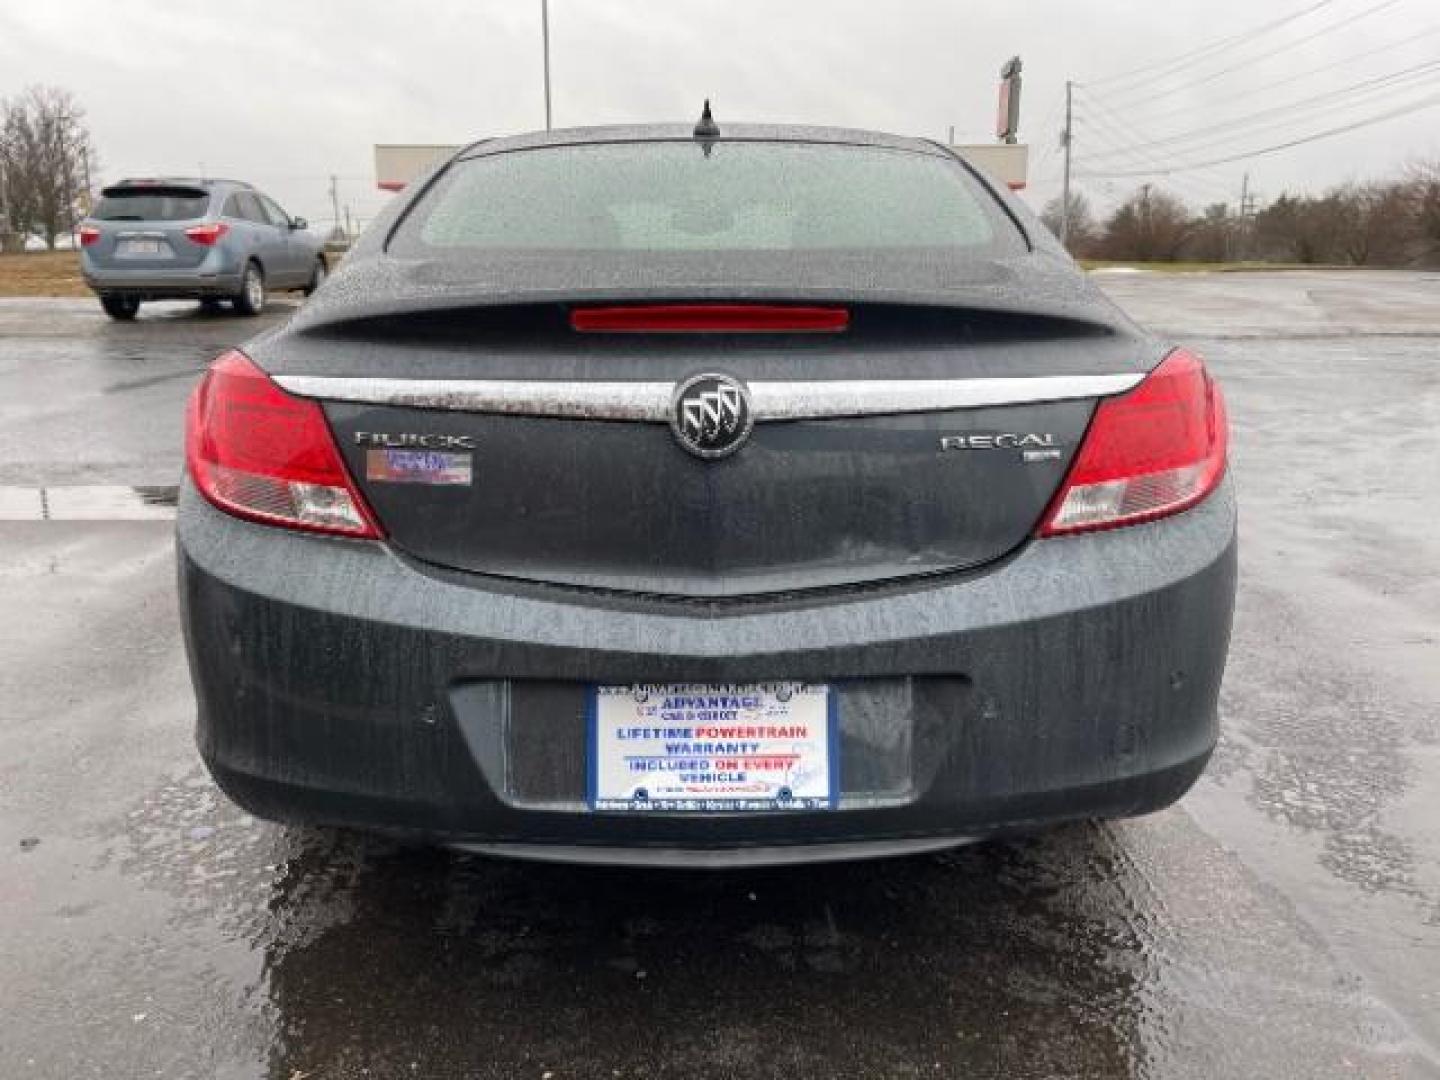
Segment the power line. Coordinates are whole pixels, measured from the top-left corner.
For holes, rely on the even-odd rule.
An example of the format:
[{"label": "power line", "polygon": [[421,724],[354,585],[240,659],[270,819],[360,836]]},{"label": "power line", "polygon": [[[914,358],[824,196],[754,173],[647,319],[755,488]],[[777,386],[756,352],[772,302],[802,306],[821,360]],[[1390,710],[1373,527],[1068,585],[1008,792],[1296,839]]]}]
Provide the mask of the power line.
[{"label": "power line", "polygon": [[[1135,182],[1152,185],[1177,195],[1186,203],[1195,206],[1204,207],[1217,203],[1229,204],[1234,202],[1236,195],[1229,189],[1209,189],[1187,184],[1182,177],[1173,176],[1165,177],[1147,175],[1142,178],[1135,178]],[[1097,186],[1115,201],[1123,201],[1133,189],[1133,183],[1122,190],[1120,181],[1097,177],[1082,171],[1077,174],[1077,185],[1083,184],[1092,192]]]},{"label": "power line", "polygon": [[[1190,146],[1183,152],[1192,153],[1214,146],[1235,145],[1238,127],[1251,139],[1277,126],[1269,117],[1285,117],[1284,123],[1292,126],[1298,114],[1339,98],[1348,106],[1397,90],[1397,84],[1427,79],[1440,61],[1390,73],[1307,98],[1264,109],[1245,116],[1155,139],[1110,111],[1102,95],[1087,87],[1080,103],[1085,114],[1080,121],[1100,145],[1099,162],[1086,155],[1084,176],[1089,178],[1175,176],[1178,172],[1201,173],[1219,165],[1356,129],[1352,123],[1295,140],[1202,162],[1177,163],[1167,157],[1161,161],[1162,147],[1184,146],[1212,132],[1225,131],[1225,136]],[[1106,95],[1120,94],[1128,83],[1174,77],[1178,72],[1207,63],[1238,42],[1247,46],[1259,37],[1330,6],[1333,0],[1322,0],[1239,34],[1231,35],[1173,57],[1093,82],[1108,87]],[[1282,43],[1238,63],[1232,63],[1148,95],[1149,102],[1211,83],[1229,73],[1288,52],[1395,6],[1401,0],[1378,0],[1359,11],[1320,26],[1299,38]],[[1182,182],[1193,191],[1196,185],[1220,189],[1218,182],[1193,176]],[[1073,120],[1067,120],[1064,142],[1068,167],[1073,145]],[[1106,163],[1123,164],[1127,158],[1146,167],[1106,168]],[[1360,126],[1389,118],[1378,116],[1355,122]],[[1118,134],[1118,145],[1112,135],[1101,135],[1100,127]],[[1396,46],[1394,42],[1377,50],[1366,51],[1362,56]],[[1229,187],[1224,187],[1226,202],[1230,201]]]},{"label": "power line", "polygon": [[[1409,45],[1440,32],[1440,26],[1433,26],[1428,29],[1400,40],[1389,42],[1381,46],[1313,68],[1299,72],[1231,94],[1207,99],[1205,104],[1209,106],[1243,98],[1249,98],[1263,91],[1280,86],[1286,86],[1317,74],[1349,65],[1368,57]],[[1146,113],[1143,118],[1147,124],[1172,116],[1192,113],[1195,106],[1186,104],[1154,114]],[[1148,102],[1141,102],[1136,107],[1142,110],[1148,106]]]},{"label": "power line", "polygon": [[[1090,122],[1102,125],[1118,136],[1127,155],[1152,165],[1158,165],[1156,175],[1169,168],[1169,159],[1146,151],[1143,141],[1154,141],[1146,133],[1094,99],[1082,102],[1082,106],[1094,111],[1090,115]],[[1218,180],[1208,181],[1220,187],[1225,186]],[[1141,145],[1134,142],[1137,135],[1142,141]]]},{"label": "power line", "polygon": [[[1167,176],[1168,183],[1203,204],[1215,201],[1218,195],[1226,202],[1230,202],[1230,187],[1220,180],[1202,174],[1182,177]],[[1094,115],[1085,124],[1091,136],[1104,145],[1114,145],[1108,132],[1119,129],[1105,121],[1108,131],[1091,125],[1104,118]],[[1143,175],[1151,176],[1163,176],[1168,164],[1142,153],[1132,151],[1128,153],[1137,160],[1153,167]],[[1088,164],[1088,159],[1080,158],[1082,165]],[[1088,172],[1081,176],[1090,176]]]},{"label": "power line", "polygon": [[[1270,154],[1301,145],[1368,127],[1403,115],[1428,109],[1440,104],[1440,93],[1370,117],[1294,139],[1253,150],[1200,162],[1178,163],[1165,170],[1165,174],[1203,169]],[[1092,178],[1113,178],[1156,175],[1150,171],[1105,171],[1083,174]]]},{"label": "power line", "polygon": [[1177,93],[1210,83],[1225,75],[1289,51],[1302,45],[1378,13],[1397,4],[1401,0],[1379,0],[1381,1],[1345,19],[1327,25],[1305,36],[1258,55],[1217,70],[1198,78],[1172,87],[1147,94],[1147,101],[1152,102],[1170,97]]},{"label": "power line", "polygon": [[[1132,179],[1156,184],[1177,193],[1187,202],[1200,206],[1207,206],[1217,202],[1229,204],[1234,201],[1235,196],[1230,188],[1219,185],[1210,186],[1198,183],[1193,178],[1184,176],[1164,176],[1147,172],[1143,177],[1137,177]],[[1120,181],[1083,171],[1083,161],[1077,160],[1076,185],[1092,191],[1099,188],[1117,199],[1123,198]]]},{"label": "power line", "polygon": [[[1293,129],[1297,123],[1330,118],[1323,115],[1306,118],[1287,116],[1257,124],[1246,125],[1250,129],[1241,133],[1212,138],[1164,152],[1184,155],[1221,150],[1232,149],[1248,140],[1280,136]],[[1420,80],[1412,76],[1409,81],[1421,84],[1402,88],[1392,87],[1378,87],[1362,92],[1361,97],[1374,100],[1356,100],[1342,103],[1336,108],[1349,109],[1359,106],[1378,104],[1399,89],[1408,91],[1424,87],[1424,83],[1432,83],[1433,79]]]},{"label": "power line", "polygon": [[1200,61],[1202,57],[1240,41],[1253,39],[1332,4],[1336,0],[1320,0],[1304,8],[1261,25],[1223,38],[1170,58],[1124,72],[1089,80],[1089,85],[1094,85],[1130,81],[1140,76],[1168,67],[1181,68]]},{"label": "power line", "polygon": [[[1184,177],[1180,182],[1207,198],[1213,197],[1214,193],[1223,191],[1228,198],[1229,186],[1219,180],[1203,175]],[[1132,166],[1137,169],[1144,167],[1150,170],[1146,175],[1162,176],[1171,165],[1161,159],[1138,155],[1132,155],[1136,159]],[[1100,128],[1088,129],[1093,138],[1104,146],[1114,146],[1114,144]],[[1098,163],[1086,155],[1077,159],[1092,172],[1105,167],[1103,160]]]},{"label": "power line", "polygon": [[[1306,98],[1272,107],[1240,117],[1236,117],[1157,139],[1150,139],[1142,145],[1147,149],[1190,142],[1197,137],[1220,131],[1228,131],[1227,137],[1213,139],[1190,148],[1188,152],[1231,141],[1237,137],[1235,129],[1249,127],[1269,117],[1282,116],[1285,123],[1292,122],[1294,110],[1307,111],[1318,105],[1352,94],[1362,97],[1392,92],[1401,84],[1423,81],[1440,73],[1440,58]],[[1273,121],[1260,124],[1261,129],[1277,126]]]}]

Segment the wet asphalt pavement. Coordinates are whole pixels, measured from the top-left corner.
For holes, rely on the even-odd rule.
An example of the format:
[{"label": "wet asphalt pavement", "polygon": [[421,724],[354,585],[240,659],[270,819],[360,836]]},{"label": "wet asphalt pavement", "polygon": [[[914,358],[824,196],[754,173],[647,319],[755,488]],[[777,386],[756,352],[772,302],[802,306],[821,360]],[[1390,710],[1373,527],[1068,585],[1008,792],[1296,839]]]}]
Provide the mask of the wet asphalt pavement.
[{"label": "wet asphalt pavement", "polygon": [[258,324],[159,304],[134,325],[110,325],[88,301],[0,301],[0,1059],[0,1078],[673,1077],[1440,1077],[1440,528],[1440,275],[1272,275],[1101,278],[1135,317],[1201,348],[1226,385],[1235,432],[1234,467],[1242,503],[1242,584],[1223,702],[1224,741],[1209,774],[1179,807],[1139,821],[1090,825],[923,858],[792,871],[684,874],[530,866],[409,848],[357,835],[284,829],[247,819],[211,786],[190,744],[191,700],[178,636],[166,494],[178,477],[183,399],[204,361]]}]

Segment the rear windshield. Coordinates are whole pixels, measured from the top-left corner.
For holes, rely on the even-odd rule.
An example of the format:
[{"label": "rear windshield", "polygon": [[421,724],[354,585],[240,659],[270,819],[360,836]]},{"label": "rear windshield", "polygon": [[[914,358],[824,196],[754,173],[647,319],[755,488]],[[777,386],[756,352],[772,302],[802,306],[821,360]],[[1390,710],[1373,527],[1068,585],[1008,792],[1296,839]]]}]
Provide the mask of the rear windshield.
[{"label": "rear windshield", "polygon": [[838,144],[720,141],[708,150],[692,140],[563,146],[485,155],[454,163],[408,215],[389,246],[398,254],[442,253],[448,250],[690,252],[955,249],[986,250],[1018,244],[1020,238],[995,201],[957,162],[929,154]]},{"label": "rear windshield", "polygon": [[205,216],[210,196],[201,189],[174,187],[148,187],[144,188],[107,188],[91,216],[100,220],[123,221],[182,221]]}]

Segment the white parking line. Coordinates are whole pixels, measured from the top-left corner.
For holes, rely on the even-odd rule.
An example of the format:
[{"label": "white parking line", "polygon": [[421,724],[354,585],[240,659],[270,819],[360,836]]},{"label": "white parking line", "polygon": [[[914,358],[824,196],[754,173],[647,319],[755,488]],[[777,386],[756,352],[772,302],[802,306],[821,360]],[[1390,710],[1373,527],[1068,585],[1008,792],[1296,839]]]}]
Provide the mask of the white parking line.
[{"label": "white parking line", "polygon": [[6,487],[0,486],[0,520],[41,520],[44,516],[44,502],[40,488]]},{"label": "white parking line", "polygon": [[165,521],[174,519],[176,488],[163,486],[81,485],[49,487],[0,486],[0,521]]}]

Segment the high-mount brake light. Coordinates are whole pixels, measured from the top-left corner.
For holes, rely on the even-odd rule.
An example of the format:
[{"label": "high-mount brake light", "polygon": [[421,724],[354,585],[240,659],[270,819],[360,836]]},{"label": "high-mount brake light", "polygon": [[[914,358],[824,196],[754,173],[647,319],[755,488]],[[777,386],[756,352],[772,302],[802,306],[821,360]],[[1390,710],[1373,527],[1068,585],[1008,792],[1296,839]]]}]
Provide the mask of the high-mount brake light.
[{"label": "high-mount brake light", "polygon": [[190,227],[184,230],[186,237],[198,244],[205,246],[212,246],[228,232],[228,225],[222,222],[213,222]]},{"label": "high-mount brake light", "polygon": [[1222,482],[1228,449],[1228,425],[1223,396],[1198,357],[1184,350],[1175,350],[1134,389],[1123,395],[1103,400],[1098,406],[1077,456],[1039,531],[1043,537],[1098,530],[1150,521],[1177,513],[1201,502]]},{"label": "high-mount brake light", "polygon": [[99,228],[95,226],[84,225],[79,228],[78,233],[79,239],[81,246],[87,247],[95,243],[100,239],[101,233]]},{"label": "high-mount brake light", "polygon": [[847,330],[849,323],[849,309],[841,307],[735,304],[658,304],[644,305],[574,308],[569,315],[572,329],[581,332],[644,333],[833,333]]},{"label": "high-mount brake light", "polygon": [[351,537],[379,539],[382,533],[347,472],[319,403],[287,394],[244,354],[233,349],[217,358],[191,396],[187,413],[186,456],[188,471],[198,490],[215,506],[235,516],[258,522]]}]

